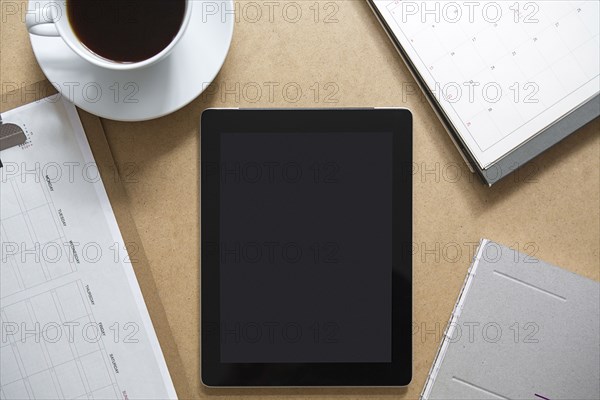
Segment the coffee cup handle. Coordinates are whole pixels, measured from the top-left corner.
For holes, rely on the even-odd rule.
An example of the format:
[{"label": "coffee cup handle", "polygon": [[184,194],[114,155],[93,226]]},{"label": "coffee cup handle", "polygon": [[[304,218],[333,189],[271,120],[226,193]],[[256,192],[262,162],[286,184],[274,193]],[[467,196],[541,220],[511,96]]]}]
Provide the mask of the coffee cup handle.
[{"label": "coffee cup handle", "polygon": [[55,23],[52,21],[48,21],[42,14],[43,8],[38,8],[30,11],[26,15],[26,26],[29,33],[35,35],[39,36],[52,37],[56,37],[60,36],[56,27]]}]

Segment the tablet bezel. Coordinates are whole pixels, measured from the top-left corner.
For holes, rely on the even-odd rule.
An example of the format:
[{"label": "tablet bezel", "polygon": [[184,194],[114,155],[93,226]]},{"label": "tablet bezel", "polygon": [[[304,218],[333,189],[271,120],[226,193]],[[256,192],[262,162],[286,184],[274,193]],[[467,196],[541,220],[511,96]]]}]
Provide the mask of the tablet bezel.
[{"label": "tablet bezel", "polygon": [[[412,372],[412,116],[409,110],[398,108],[380,109],[244,109],[207,109],[201,115],[201,211],[201,378],[204,385],[211,387],[302,387],[309,386],[382,387],[405,386],[411,381]],[[394,246],[392,252],[392,363],[220,363],[220,324],[214,321],[220,321],[219,222],[219,195],[220,135],[224,133],[315,132],[334,132],[393,133],[393,188],[392,233]]]}]

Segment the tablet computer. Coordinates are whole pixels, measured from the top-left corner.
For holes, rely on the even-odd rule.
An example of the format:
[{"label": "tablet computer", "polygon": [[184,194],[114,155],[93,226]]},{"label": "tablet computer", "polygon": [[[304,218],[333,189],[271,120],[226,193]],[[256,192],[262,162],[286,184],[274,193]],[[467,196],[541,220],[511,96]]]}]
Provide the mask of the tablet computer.
[{"label": "tablet computer", "polygon": [[412,117],[407,109],[330,109],[262,110],[208,109],[201,116],[201,371],[203,384],[211,387],[360,386],[404,386],[410,382],[412,367],[412,268],[411,253],[412,231]]}]

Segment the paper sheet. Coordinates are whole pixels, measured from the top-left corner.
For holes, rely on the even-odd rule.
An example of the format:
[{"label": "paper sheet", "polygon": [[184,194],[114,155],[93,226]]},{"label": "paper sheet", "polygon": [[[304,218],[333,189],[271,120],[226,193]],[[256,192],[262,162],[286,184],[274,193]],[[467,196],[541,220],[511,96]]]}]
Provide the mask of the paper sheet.
[{"label": "paper sheet", "polygon": [[407,0],[376,0],[376,5],[393,33],[480,166],[485,169],[511,151],[600,92],[600,3],[596,1],[557,1],[457,2],[449,1],[419,2]]},{"label": "paper sheet", "polygon": [[0,152],[0,234],[1,256],[0,275],[0,399],[158,399],[177,398],[132,266],[135,256],[135,247],[127,251],[80,121],[74,106],[55,96],[2,114],[3,123],[15,123],[24,129],[28,139],[25,144]]}]

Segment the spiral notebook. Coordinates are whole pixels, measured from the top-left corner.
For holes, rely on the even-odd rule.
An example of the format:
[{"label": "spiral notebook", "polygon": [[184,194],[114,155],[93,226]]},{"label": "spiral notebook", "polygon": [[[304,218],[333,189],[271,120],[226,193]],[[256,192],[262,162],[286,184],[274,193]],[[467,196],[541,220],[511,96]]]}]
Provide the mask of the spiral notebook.
[{"label": "spiral notebook", "polygon": [[[503,177],[600,115],[600,1],[482,2],[419,2],[403,0],[368,0],[370,4],[429,101],[447,129],[466,161],[490,186]],[[405,83],[403,97],[419,94],[411,85]]]},{"label": "spiral notebook", "polygon": [[480,244],[448,324],[421,396],[421,400],[448,399],[534,399],[538,400],[579,399],[600,399],[600,284],[484,238]]}]

